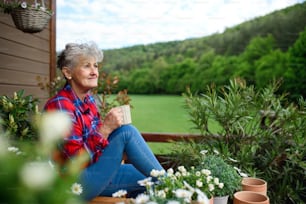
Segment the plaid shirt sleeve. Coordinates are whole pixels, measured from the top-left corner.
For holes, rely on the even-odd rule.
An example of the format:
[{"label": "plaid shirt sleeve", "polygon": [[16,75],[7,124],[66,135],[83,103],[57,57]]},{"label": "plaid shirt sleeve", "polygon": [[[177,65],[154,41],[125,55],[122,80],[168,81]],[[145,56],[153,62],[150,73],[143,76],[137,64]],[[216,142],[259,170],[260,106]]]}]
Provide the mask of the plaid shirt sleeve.
[{"label": "plaid shirt sleeve", "polygon": [[[90,157],[90,163],[96,162],[102,154],[102,150],[108,145],[108,141],[100,134],[99,129],[102,125],[98,111],[96,107],[95,103],[82,104],[82,107],[72,101],[68,97],[63,96],[59,93],[57,96],[51,99],[46,103],[45,107],[45,111],[50,111],[54,110],[67,112],[70,116],[72,120],[73,125],[70,134],[66,137],[62,143],[59,148],[60,152],[60,160],[64,161],[86,151]],[[82,111],[84,108],[85,105],[87,111]]]}]

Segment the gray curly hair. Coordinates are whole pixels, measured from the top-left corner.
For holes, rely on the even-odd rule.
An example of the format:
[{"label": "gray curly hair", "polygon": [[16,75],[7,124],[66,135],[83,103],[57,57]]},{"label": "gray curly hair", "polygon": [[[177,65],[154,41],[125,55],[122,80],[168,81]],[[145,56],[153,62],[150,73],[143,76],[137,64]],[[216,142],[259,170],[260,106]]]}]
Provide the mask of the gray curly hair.
[{"label": "gray curly hair", "polygon": [[70,43],[66,44],[65,48],[60,54],[58,57],[57,66],[60,69],[64,68],[62,67],[67,67],[71,68],[77,65],[80,56],[90,57],[94,57],[95,58],[97,62],[102,62],[103,58],[103,51],[98,48],[98,47],[95,43],[91,42],[92,43],[84,43],[80,44],[74,43]]}]

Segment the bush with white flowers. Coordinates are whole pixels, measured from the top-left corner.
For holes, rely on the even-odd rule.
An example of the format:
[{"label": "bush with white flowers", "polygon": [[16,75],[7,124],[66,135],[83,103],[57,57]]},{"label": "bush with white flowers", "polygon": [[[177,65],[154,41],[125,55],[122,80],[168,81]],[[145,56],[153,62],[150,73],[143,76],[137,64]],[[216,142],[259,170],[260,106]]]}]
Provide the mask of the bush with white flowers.
[{"label": "bush with white flowers", "polygon": [[131,201],[132,203],[141,204],[147,203],[154,204],[152,203],[164,204],[162,203],[168,204],[173,203],[180,204],[184,204],[191,203],[195,201],[200,204],[209,204],[209,198],[211,198],[215,190],[215,189],[222,188],[221,181],[211,175],[211,171],[207,169],[197,170],[194,168],[187,169],[183,166],[179,166],[176,171],[171,168],[166,171],[162,170],[151,170],[151,176],[153,176],[140,181],[138,181],[139,185],[146,187],[147,191],[143,194],[139,194],[136,198]]},{"label": "bush with white flowers", "polygon": [[60,174],[60,169],[49,160],[51,153],[57,142],[59,142],[71,127],[71,120],[64,114],[60,112],[55,112],[51,113],[37,114],[40,135],[39,140],[33,141],[24,141],[14,140],[9,137],[9,132],[5,131],[6,129],[0,127],[0,199],[2,203],[42,203],[46,204],[63,203],[74,203],[76,204],[83,203],[80,196],[83,192],[83,188],[79,183],[75,183],[75,177],[76,170],[71,171],[68,165],[64,180]]}]

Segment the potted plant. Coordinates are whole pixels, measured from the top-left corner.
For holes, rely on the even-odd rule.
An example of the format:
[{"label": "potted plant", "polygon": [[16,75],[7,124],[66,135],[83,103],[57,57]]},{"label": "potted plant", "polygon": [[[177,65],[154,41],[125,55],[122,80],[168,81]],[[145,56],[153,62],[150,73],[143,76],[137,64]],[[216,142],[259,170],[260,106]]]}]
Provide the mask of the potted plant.
[{"label": "potted plant", "polygon": [[0,3],[0,7],[4,13],[12,14],[11,15],[14,23],[17,29],[27,33],[35,33],[40,32],[45,28],[49,21],[53,13],[52,11],[45,6],[44,0],[41,0],[41,3],[37,2],[37,0],[35,0],[33,4],[29,4],[25,1],[9,0]]},{"label": "potted plant", "polygon": [[241,182],[242,178],[234,167],[226,162],[225,161],[221,156],[213,154],[204,154],[203,157],[202,162],[199,168],[205,168],[210,170],[213,177],[219,178],[222,183],[224,184],[222,188],[216,188],[213,192],[213,196],[215,201],[220,199],[220,197],[224,197],[225,200],[227,200],[223,202],[227,204],[228,196],[232,197],[235,192],[241,189]]},{"label": "potted plant", "polygon": [[[165,172],[164,170],[159,171],[157,170],[152,170],[151,177],[145,179],[138,182],[141,186],[145,186],[147,189],[146,193],[138,195],[135,199],[135,203],[149,203],[149,202],[162,204],[165,203],[180,203],[185,204],[189,203],[198,204],[213,204],[213,192],[221,186],[218,178],[213,177],[210,170],[206,169],[197,169],[193,167],[188,169],[183,166],[179,166],[176,171],[170,168]],[[153,181],[152,177],[158,179],[157,181]],[[218,184],[215,182],[218,181]]]}]

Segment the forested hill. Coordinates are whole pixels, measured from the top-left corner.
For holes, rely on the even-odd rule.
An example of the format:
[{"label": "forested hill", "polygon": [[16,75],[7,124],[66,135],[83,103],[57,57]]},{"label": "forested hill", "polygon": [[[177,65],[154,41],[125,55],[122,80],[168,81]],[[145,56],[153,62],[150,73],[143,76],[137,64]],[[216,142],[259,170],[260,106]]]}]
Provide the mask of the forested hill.
[{"label": "forested hill", "polygon": [[[231,78],[237,76],[245,78],[251,83],[257,84],[255,74],[246,69],[262,70],[263,67],[258,68],[256,61],[268,54],[274,53],[274,57],[288,53],[290,49],[296,42],[299,38],[299,33],[305,30],[306,22],[306,2],[304,2],[269,14],[264,16],[258,17],[227,29],[222,33],[218,33],[200,38],[196,38],[179,41],[175,41],[145,45],[140,45],[119,49],[105,50],[104,71],[119,74],[121,81],[120,88],[129,88],[129,93],[155,93],[178,94],[184,91],[186,86],[190,86],[195,90],[201,90],[208,84],[212,83],[223,84]],[[288,72],[288,67],[284,61],[282,73],[286,69]],[[199,78],[199,73],[206,73],[205,77]],[[280,76],[272,74],[271,78]],[[279,59],[273,59],[279,63]],[[219,76],[223,78],[220,82]],[[269,67],[275,71],[273,67]]]}]

